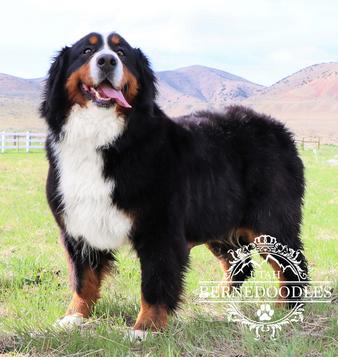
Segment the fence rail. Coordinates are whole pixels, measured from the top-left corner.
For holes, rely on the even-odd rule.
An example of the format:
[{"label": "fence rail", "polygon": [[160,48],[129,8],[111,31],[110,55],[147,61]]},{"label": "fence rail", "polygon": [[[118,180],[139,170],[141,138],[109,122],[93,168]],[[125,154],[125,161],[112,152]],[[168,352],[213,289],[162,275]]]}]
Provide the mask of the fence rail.
[{"label": "fence rail", "polygon": [[307,148],[317,148],[319,151],[321,143],[320,138],[320,137],[304,137],[296,139],[296,143],[300,144],[301,148],[304,150]]},{"label": "fence rail", "polygon": [[16,149],[18,151],[23,150],[28,153],[32,149],[44,149],[45,141],[47,136],[45,133],[17,132],[0,132],[0,149],[3,154],[6,150],[12,149]]},{"label": "fence rail", "polygon": [[[3,154],[6,150],[11,150],[15,149],[18,151],[24,151],[28,153],[32,149],[44,149],[45,140],[47,135],[44,133],[22,132],[0,132],[0,150]],[[321,142],[320,137],[299,137],[295,140],[301,147],[303,150],[309,148],[315,148],[320,149]]]}]

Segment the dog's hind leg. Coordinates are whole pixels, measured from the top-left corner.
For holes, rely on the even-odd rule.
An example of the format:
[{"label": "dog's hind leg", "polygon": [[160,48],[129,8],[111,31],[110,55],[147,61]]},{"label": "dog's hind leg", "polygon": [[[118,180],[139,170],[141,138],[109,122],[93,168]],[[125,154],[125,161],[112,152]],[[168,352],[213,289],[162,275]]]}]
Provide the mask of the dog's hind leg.
[{"label": "dog's hind leg", "polygon": [[[260,253],[261,257],[267,261],[273,269],[275,275],[279,281],[279,291],[277,305],[284,305],[290,308],[294,307],[296,302],[302,298],[304,288],[308,283],[308,271],[306,258],[301,250],[302,246],[299,239],[295,238],[296,244],[286,245],[288,251],[290,252],[290,248],[296,252],[295,257],[297,261],[297,265],[286,259],[282,256],[262,252]],[[285,241],[283,239],[283,232],[276,234],[277,242],[278,242],[284,245]],[[285,230],[289,230],[286,227]]]},{"label": "dog's hind leg", "polygon": [[238,288],[242,285],[245,280],[253,275],[254,269],[250,257],[246,259],[239,263],[241,265],[236,264],[236,272],[231,272],[231,261],[233,258],[229,252],[229,250],[238,248],[240,244],[245,244],[245,240],[246,238],[242,236],[238,236],[235,245],[229,243],[224,241],[211,241],[205,244],[219,261],[221,267],[224,272],[224,283],[227,288],[230,293],[233,288]]},{"label": "dog's hind leg", "polygon": [[[274,275],[279,279],[279,288],[278,305],[285,305],[288,307],[293,307],[297,301],[301,299],[305,287],[308,281],[308,271],[307,262],[303,252],[303,245],[300,239],[300,210],[294,209],[294,213],[284,210],[279,207],[271,207],[270,211],[260,210],[260,220],[257,224],[257,230],[276,239],[276,242],[285,247],[284,253],[273,254],[269,254],[270,250],[265,251],[256,246],[260,252],[261,257],[267,261],[274,270]],[[285,259],[286,254],[291,254],[297,262],[293,263],[289,258]],[[268,240],[266,244],[272,243]],[[251,241],[256,244],[259,242]]]}]

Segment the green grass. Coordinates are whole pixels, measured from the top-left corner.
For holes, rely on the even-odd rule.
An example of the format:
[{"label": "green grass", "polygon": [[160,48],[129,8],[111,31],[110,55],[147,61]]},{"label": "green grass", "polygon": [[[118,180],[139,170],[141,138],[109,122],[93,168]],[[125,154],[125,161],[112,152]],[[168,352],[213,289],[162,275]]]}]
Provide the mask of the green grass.
[{"label": "green grass", "polygon": [[[168,329],[162,334],[150,337],[142,343],[132,342],[124,338],[126,331],[134,322],[139,309],[140,287],[139,263],[134,253],[126,248],[118,254],[117,272],[105,281],[102,291],[102,297],[95,309],[93,316],[82,329],[69,332],[56,331],[52,326],[56,319],[63,315],[71,296],[69,288],[64,253],[58,242],[58,231],[47,205],[44,192],[47,164],[44,153],[38,152],[29,154],[10,152],[0,156],[0,352],[19,353],[36,355],[117,356],[125,355],[186,356],[223,356],[238,355],[281,356],[336,355],[335,342],[337,327],[335,304],[307,304],[304,315],[304,323],[283,328],[277,340],[273,342],[267,337],[259,341],[254,340],[254,333],[235,323],[228,322],[223,306],[197,304],[196,300],[199,280],[221,280],[222,273],[215,258],[203,247],[194,248],[192,252],[191,268],[186,278],[185,302],[176,317],[171,318]],[[338,166],[330,166],[327,161],[338,156],[338,147],[325,146],[316,152],[309,150],[301,152],[306,167],[307,189],[304,212],[303,239],[311,270],[311,278],[315,280],[336,280],[338,225]]]}]

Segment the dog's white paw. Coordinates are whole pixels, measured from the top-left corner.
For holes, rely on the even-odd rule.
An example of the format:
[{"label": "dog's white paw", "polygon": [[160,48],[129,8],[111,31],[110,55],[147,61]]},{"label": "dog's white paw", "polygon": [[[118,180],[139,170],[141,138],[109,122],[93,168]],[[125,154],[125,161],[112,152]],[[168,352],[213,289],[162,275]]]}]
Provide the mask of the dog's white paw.
[{"label": "dog's white paw", "polygon": [[77,314],[72,314],[74,315],[68,315],[56,321],[55,326],[56,327],[62,328],[69,329],[81,326],[84,322],[85,320],[82,316]]},{"label": "dog's white paw", "polygon": [[145,340],[148,336],[155,334],[149,331],[139,330],[130,329],[132,330],[128,330],[126,337],[127,338],[131,341],[141,342]]}]

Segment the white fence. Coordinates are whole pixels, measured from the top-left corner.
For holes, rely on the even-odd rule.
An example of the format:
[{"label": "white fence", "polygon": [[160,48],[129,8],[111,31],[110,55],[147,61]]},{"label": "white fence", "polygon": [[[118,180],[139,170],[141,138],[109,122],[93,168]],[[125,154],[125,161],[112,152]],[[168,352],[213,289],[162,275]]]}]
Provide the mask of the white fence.
[{"label": "white fence", "polygon": [[0,132],[0,137],[1,141],[0,143],[1,153],[4,153],[6,150],[15,149],[18,151],[25,150],[23,151],[28,152],[32,149],[44,149],[45,140],[47,135],[43,133],[19,132]]},{"label": "white fence", "polygon": [[308,149],[320,149],[321,142],[320,137],[304,137],[296,139],[296,142],[300,145],[303,150]]},{"label": "white fence", "polygon": [[[3,153],[7,150],[11,150],[15,149],[18,151],[23,151],[28,152],[32,149],[44,149],[45,140],[47,135],[44,133],[18,132],[0,132],[0,152]],[[303,150],[306,148],[315,148],[320,149],[321,142],[320,137],[313,137],[309,138],[301,137],[296,140]]]}]

